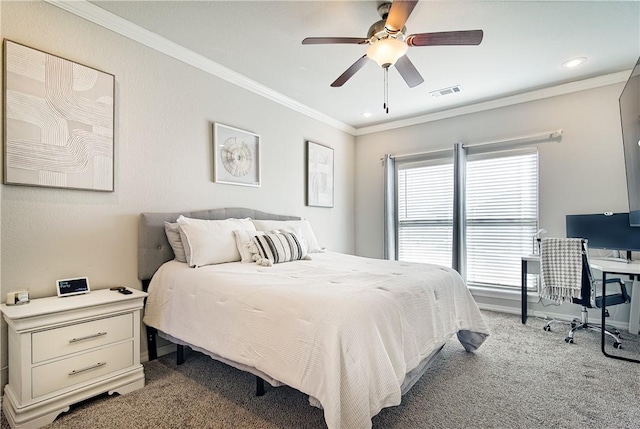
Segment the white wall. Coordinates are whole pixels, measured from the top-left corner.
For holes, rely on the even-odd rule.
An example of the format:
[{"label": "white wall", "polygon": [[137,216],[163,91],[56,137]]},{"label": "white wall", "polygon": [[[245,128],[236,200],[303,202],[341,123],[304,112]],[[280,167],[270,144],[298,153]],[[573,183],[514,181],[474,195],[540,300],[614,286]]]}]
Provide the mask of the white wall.
[{"label": "white wall", "polygon": [[[356,255],[379,257],[383,256],[383,179],[380,159],[385,153],[404,154],[440,149],[450,149],[456,142],[475,143],[533,134],[558,129],[563,129],[562,141],[539,144],[539,213],[540,227],[548,230],[548,236],[565,236],[565,215],[574,213],[628,212],[625,171],[618,101],[624,84],[617,84],[569,94],[417,125],[400,129],[360,136],[356,140]],[[507,300],[484,297],[474,293],[479,302],[490,306],[509,307],[519,313],[519,294],[510,295]],[[628,322],[628,305],[613,314],[615,320]]]},{"label": "white wall", "polygon": [[547,229],[550,235],[565,236],[565,215],[573,213],[595,213],[607,211],[628,211],[625,172],[618,102],[623,83],[599,88],[422,124],[404,128],[360,136],[356,140],[356,254],[375,257],[382,257],[383,202],[381,157],[386,153],[401,154],[452,148],[455,142],[476,143],[526,135],[558,129],[563,129],[562,141],[539,144],[540,208],[540,227]]},{"label": "white wall", "polygon": [[[86,275],[95,289],[118,285],[141,288],[137,276],[137,225],[139,213],[145,211],[175,211],[225,207],[246,207],[282,214],[301,215],[310,220],[320,244],[334,250],[350,253],[354,252],[354,137],[184,64],[51,5],[40,2],[1,2],[1,34],[4,38],[114,74],[116,85],[115,164],[115,192],[111,193],[3,185],[1,191],[1,296],[12,290],[27,288],[33,298],[55,295],[55,279]],[[212,122],[218,122],[254,132],[261,136],[262,187],[252,188],[212,183]],[[335,201],[333,209],[305,207],[306,139],[334,147],[335,171]],[[0,364],[4,375],[0,387],[5,384],[7,359],[6,326],[3,322]]]}]

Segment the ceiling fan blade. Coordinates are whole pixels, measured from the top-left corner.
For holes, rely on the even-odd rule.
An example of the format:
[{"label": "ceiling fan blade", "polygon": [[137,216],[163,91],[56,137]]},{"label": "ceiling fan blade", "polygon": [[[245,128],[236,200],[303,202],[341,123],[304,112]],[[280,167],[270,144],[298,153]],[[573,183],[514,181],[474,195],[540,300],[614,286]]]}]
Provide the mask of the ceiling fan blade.
[{"label": "ceiling fan blade", "polygon": [[407,37],[406,43],[410,46],[428,46],[451,45],[479,45],[483,38],[483,30],[469,30],[467,31],[461,31],[439,32],[414,34]]},{"label": "ceiling fan blade", "polygon": [[362,44],[367,43],[367,39],[360,38],[346,37],[306,37],[302,42],[303,45],[318,44]]},{"label": "ceiling fan blade", "polygon": [[392,33],[399,31],[403,29],[408,18],[418,1],[419,0],[394,0],[391,5],[391,7],[385,23],[385,28]]},{"label": "ceiling fan blade", "polygon": [[359,70],[363,67],[367,60],[367,55],[365,54],[352,65],[340,76],[331,84],[331,87],[340,87],[348,80]]},{"label": "ceiling fan blade", "polygon": [[395,64],[395,66],[402,77],[410,88],[412,88],[424,82],[424,80],[414,65],[406,55],[400,57]]}]

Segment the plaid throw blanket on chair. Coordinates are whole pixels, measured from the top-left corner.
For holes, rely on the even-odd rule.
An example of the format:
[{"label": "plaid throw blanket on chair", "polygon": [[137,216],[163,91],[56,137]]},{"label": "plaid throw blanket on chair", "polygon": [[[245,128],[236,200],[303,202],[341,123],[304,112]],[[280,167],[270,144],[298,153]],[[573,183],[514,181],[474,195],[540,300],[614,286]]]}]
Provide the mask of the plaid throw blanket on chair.
[{"label": "plaid throw blanket on chair", "polygon": [[582,239],[568,238],[544,238],[541,240],[540,253],[541,289],[539,292],[541,297],[559,302],[566,301],[581,297],[582,273],[582,262],[583,248]]}]

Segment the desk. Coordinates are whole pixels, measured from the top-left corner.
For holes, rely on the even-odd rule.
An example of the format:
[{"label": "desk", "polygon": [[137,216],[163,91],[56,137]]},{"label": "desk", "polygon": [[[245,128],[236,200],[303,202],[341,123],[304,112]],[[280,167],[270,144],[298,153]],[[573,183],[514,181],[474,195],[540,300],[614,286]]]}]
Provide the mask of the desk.
[{"label": "desk", "polygon": [[539,255],[528,255],[521,258],[521,319],[523,324],[526,324],[528,314],[527,305],[527,274],[533,274],[540,275],[540,260]]},{"label": "desk", "polygon": [[[619,275],[628,275],[633,279],[640,274],[640,264],[637,260],[630,263],[608,261],[608,260],[594,258],[590,260],[590,265],[592,269],[602,271],[602,290],[603,296],[606,295],[606,278],[608,274]],[[639,330],[640,320],[640,292],[637,288],[632,291],[629,321],[629,332],[637,335]],[[602,330],[601,339],[601,351],[605,356],[617,359],[640,363],[639,360],[608,354],[605,348],[605,334]],[[604,327],[606,315],[606,306],[603,301],[601,316],[601,322]]]},{"label": "desk", "polygon": [[[606,281],[607,275],[629,275],[633,280],[636,276],[640,276],[640,261],[634,261],[630,263],[616,262],[604,259],[594,258],[590,258],[590,265],[593,270],[597,270],[602,272],[603,289],[603,295],[606,294]],[[528,255],[521,258],[522,269],[521,280],[521,315],[522,323],[525,324],[527,320],[527,288],[526,284],[527,274],[540,274],[540,264],[539,255]],[[631,298],[629,322],[629,333],[637,335],[640,331],[640,286],[636,286],[634,281],[634,289],[631,294]],[[601,351],[608,357],[640,363],[640,361],[610,354],[606,352],[605,345],[605,335],[603,331],[601,338]],[[606,307],[604,304],[602,308],[602,317],[601,324],[605,324]]]}]

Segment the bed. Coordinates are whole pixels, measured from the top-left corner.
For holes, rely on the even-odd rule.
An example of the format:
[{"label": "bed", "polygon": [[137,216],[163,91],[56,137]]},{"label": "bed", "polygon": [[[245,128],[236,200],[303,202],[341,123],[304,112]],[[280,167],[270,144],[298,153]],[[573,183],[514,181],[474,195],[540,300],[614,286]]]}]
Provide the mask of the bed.
[{"label": "bed", "polygon": [[248,209],[234,208],[185,213],[141,213],[139,226],[139,276],[149,294],[145,308],[144,322],[147,327],[150,360],[155,357],[155,332],[182,347],[187,346],[256,376],[274,386],[288,385],[308,395],[311,404],[323,409],[328,428],[371,428],[371,418],[383,408],[400,404],[402,395],[407,392],[426,370],[434,357],[450,338],[457,335],[462,347],[469,352],[475,351],[489,334],[476,304],[461,278],[455,271],[442,266],[371,259],[333,252],[312,253],[300,260],[266,266],[239,261],[191,267],[186,263],[176,261],[165,233],[164,222],[175,222],[181,215],[195,219],[220,220],[231,218],[239,219],[276,220],[295,223],[299,217],[276,215]]}]

